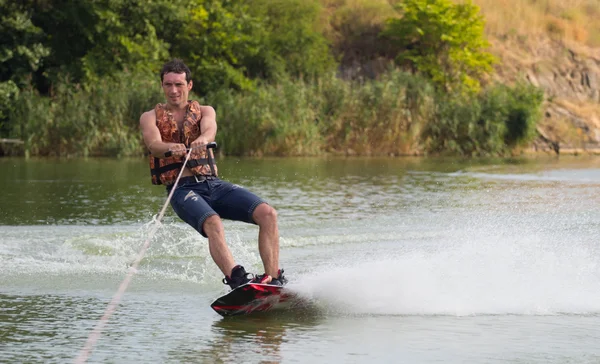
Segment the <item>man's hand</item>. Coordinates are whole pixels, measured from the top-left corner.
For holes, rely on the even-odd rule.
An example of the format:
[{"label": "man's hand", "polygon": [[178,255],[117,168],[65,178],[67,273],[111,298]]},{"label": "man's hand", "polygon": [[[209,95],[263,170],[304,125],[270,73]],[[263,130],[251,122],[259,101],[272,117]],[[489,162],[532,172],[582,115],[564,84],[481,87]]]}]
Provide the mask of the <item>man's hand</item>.
[{"label": "man's hand", "polygon": [[206,144],[208,144],[208,140],[207,142],[202,136],[192,142],[190,146],[194,152],[196,152],[200,153],[206,150]]},{"label": "man's hand", "polygon": [[169,152],[170,151],[172,156],[184,156],[187,154],[187,150],[185,145],[183,144],[171,144],[169,148]]}]

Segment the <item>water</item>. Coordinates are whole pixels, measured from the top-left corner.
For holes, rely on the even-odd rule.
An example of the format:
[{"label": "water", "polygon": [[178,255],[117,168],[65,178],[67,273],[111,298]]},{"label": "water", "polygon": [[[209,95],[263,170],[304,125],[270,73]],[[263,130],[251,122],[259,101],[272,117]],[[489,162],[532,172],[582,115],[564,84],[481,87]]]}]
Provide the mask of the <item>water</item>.
[{"label": "water", "polygon": [[[421,363],[600,363],[600,175],[600,157],[464,161],[452,159],[225,159],[220,162],[221,177],[254,190],[279,210],[282,263],[290,280],[289,287],[314,303],[310,309],[265,316],[223,319],[212,311],[208,304],[226,290],[208,253],[205,240],[178,219],[170,210],[115,314],[105,328],[88,362],[124,363],[128,362],[201,363],[223,362],[332,363],[410,362]],[[4,158],[0,162],[0,362],[71,362],[79,353],[143,243],[166,196],[163,188],[150,185],[148,168],[141,160],[29,160]],[[256,247],[257,227],[225,221],[227,239],[238,262],[257,272],[261,266]]]}]

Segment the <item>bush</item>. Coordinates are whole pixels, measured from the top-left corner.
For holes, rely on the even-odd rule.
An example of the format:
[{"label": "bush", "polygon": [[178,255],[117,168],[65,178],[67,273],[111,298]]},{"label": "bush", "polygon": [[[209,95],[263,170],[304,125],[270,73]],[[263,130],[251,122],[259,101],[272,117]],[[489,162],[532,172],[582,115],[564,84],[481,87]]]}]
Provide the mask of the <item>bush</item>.
[{"label": "bush", "polygon": [[505,144],[510,147],[521,146],[533,140],[537,134],[536,126],[541,116],[541,109],[544,98],[544,94],[542,90],[527,84],[519,84],[514,87],[499,86],[507,95],[509,106],[507,114],[506,131],[504,137]]},{"label": "bush", "polygon": [[10,112],[14,107],[14,101],[17,97],[19,93],[19,89],[16,84],[12,81],[7,81],[5,82],[0,82],[0,137],[8,136],[9,130],[9,125],[6,121]]},{"label": "bush", "polygon": [[535,136],[537,122],[540,116],[540,110],[543,99],[543,92],[530,85],[517,84],[511,87],[503,85],[495,85],[487,89],[474,98],[461,95],[438,94],[434,116],[427,125],[423,134],[423,139],[428,152],[439,154],[456,154],[469,156],[502,154],[528,142]]},{"label": "bush", "polygon": [[485,50],[490,46],[484,36],[484,19],[479,13],[479,8],[468,0],[463,3],[456,4],[450,0],[405,0],[398,5],[402,13],[402,18],[389,20],[385,29],[381,34],[385,38],[390,40],[398,49],[396,60],[399,65],[407,66],[431,79],[437,88],[444,91],[477,93],[480,88],[480,78],[492,71],[493,56]]},{"label": "bush", "polygon": [[236,90],[251,90],[256,87],[258,79],[269,82],[290,75],[307,78],[320,76],[334,69],[336,65],[325,38],[319,30],[319,20],[320,8],[316,0],[254,0],[250,1],[190,0],[193,4],[181,32],[171,40],[172,45],[171,54],[185,60],[195,76],[196,91],[202,95],[224,88],[230,88]]},{"label": "bush", "polygon": [[321,77],[335,70],[336,63],[330,51],[328,42],[322,32],[321,25],[321,7],[317,0],[251,0],[249,10],[259,21],[260,27],[256,35],[260,40],[259,52],[253,57],[248,58],[247,63],[248,74],[269,81],[273,81],[281,77],[293,76],[308,79]]}]

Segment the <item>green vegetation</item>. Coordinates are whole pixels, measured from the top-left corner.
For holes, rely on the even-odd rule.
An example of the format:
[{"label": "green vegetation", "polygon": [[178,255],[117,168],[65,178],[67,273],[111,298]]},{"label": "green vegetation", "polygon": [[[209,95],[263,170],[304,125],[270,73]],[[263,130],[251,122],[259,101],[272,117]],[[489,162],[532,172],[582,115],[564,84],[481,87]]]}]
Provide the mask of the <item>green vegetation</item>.
[{"label": "green vegetation", "polygon": [[355,81],[349,82],[333,76],[327,77],[311,82],[290,78],[273,85],[266,85],[252,92],[241,93],[223,92],[210,96],[221,118],[227,121],[220,124],[220,136],[223,148],[234,154],[312,155],[330,152],[345,154],[404,154],[409,152],[417,145],[418,131],[427,118],[427,113],[432,103],[432,88],[424,79],[399,71],[384,74],[380,79],[364,82]]},{"label": "green vegetation", "polygon": [[468,1],[463,4],[455,4],[449,0],[405,0],[398,6],[401,10],[402,17],[398,19],[390,19],[382,35],[389,38],[398,50],[397,61],[400,65],[406,65],[428,77],[436,86],[444,91],[464,92],[478,92],[480,88],[480,78],[492,71],[493,57],[485,50],[490,46],[483,36],[484,32],[484,22],[479,12],[479,8]]},{"label": "green vegetation", "polygon": [[72,86],[68,79],[58,83],[51,98],[40,95],[38,91],[30,87],[22,91],[13,111],[13,135],[21,138],[25,141],[26,153],[33,155],[58,155],[62,156],[81,155],[105,155],[120,156],[141,154],[143,150],[140,141],[138,122],[140,114],[164,99],[154,75],[119,73],[110,78],[105,78],[84,88]]},{"label": "green vegetation", "polygon": [[532,140],[536,131],[535,126],[539,116],[543,95],[541,91],[529,85],[519,84],[513,87],[508,87],[504,85],[495,85],[487,89],[475,98],[460,95],[456,97],[444,95],[439,98],[433,118],[433,122],[429,122],[423,133],[429,151],[435,153],[457,154],[468,156],[501,154],[509,152],[512,148],[521,146]]},{"label": "green vegetation", "polygon": [[456,4],[446,0],[319,0],[83,0],[74,2],[25,0],[20,2],[0,0],[0,60],[0,137],[24,139],[27,155],[141,155],[144,151],[138,126],[139,115],[163,100],[158,75],[161,64],[174,57],[182,58],[192,68],[196,97],[217,109],[219,125],[218,141],[223,153],[241,155],[312,155],[326,153],[374,155],[426,154],[430,153],[472,155],[503,154],[532,140],[543,97],[539,90],[521,85],[485,85],[494,60],[488,52],[479,9],[468,1]]}]

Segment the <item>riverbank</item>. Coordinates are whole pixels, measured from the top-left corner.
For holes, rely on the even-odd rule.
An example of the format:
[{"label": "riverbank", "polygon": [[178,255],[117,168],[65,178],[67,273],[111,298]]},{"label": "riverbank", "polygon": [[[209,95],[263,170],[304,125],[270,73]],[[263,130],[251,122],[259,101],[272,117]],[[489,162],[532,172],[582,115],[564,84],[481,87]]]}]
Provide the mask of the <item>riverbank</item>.
[{"label": "riverbank", "polygon": [[[433,74],[394,61],[409,48],[385,37],[388,21],[402,17],[402,9],[393,7],[400,2],[383,0],[333,1],[325,0],[306,9],[304,2],[282,2],[286,9],[263,18],[261,14],[250,23],[264,22],[265,30],[277,24],[305,31],[265,32],[261,44],[276,53],[282,63],[268,73],[262,66],[248,79],[234,75],[262,64],[252,57],[231,65],[227,60],[212,59],[207,63],[189,61],[195,72],[210,64],[229,63],[227,77],[233,77],[237,82],[220,82],[219,67],[194,80],[195,98],[217,109],[219,128],[217,139],[222,154],[243,156],[382,155],[440,155],[475,156],[511,155],[529,148],[544,152],[580,154],[600,148],[600,30],[593,21],[600,12],[600,6],[592,0],[569,4],[556,0],[528,3],[511,0],[500,3],[490,0],[475,0],[486,22],[485,34],[492,46],[478,50],[496,57],[495,72],[478,78],[472,94],[465,96],[459,87],[437,85]],[[157,83],[157,66],[168,58],[166,53],[153,60],[119,64],[108,60],[103,66],[85,70],[91,64],[67,58],[56,63],[37,62],[47,68],[36,70],[37,80],[23,76],[15,93],[16,82],[4,85],[11,99],[0,112],[0,136],[25,140],[23,145],[1,145],[0,154],[42,156],[133,156],[145,153],[138,126],[139,116],[164,98]],[[42,7],[27,12],[42,33],[52,17],[73,14],[64,7],[51,14]],[[82,47],[80,53],[92,58],[103,42]],[[154,9],[146,14],[147,21],[160,29],[166,23],[156,20]],[[316,53],[275,45],[306,44]],[[285,14],[305,14],[299,23],[291,23]],[[277,38],[281,34],[295,34],[307,42]],[[175,12],[192,30],[196,20]],[[229,4],[224,14],[236,14],[244,9]],[[291,62],[290,55],[300,52],[303,64]],[[115,16],[126,20],[128,12],[126,5]],[[436,4],[446,8],[451,2],[440,0]],[[419,1],[403,1],[416,9]],[[271,9],[267,2],[261,2],[264,11]],[[74,25],[66,22],[61,29],[71,29]],[[180,39],[160,38],[169,44]],[[173,32],[163,30],[156,32],[167,36]],[[475,37],[482,37],[483,23]],[[291,64],[296,71],[283,72]],[[339,64],[331,65],[332,57],[339,60]],[[206,80],[215,77],[210,88]],[[79,26],[80,20],[68,18]],[[197,55],[190,59],[208,59]],[[202,10],[205,3],[195,4]],[[433,17],[425,16],[423,24]],[[232,25],[228,30],[242,29]],[[207,50],[199,45],[198,52]]]},{"label": "riverbank", "polygon": [[7,156],[20,155],[24,155],[24,147],[23,149],[24,142],[18,139],[14,139],[0,138],[0,157]]}]

